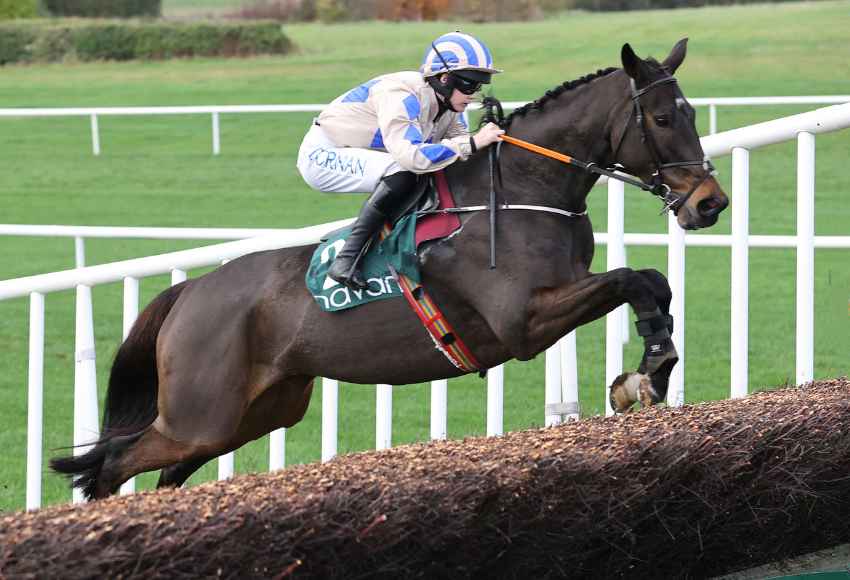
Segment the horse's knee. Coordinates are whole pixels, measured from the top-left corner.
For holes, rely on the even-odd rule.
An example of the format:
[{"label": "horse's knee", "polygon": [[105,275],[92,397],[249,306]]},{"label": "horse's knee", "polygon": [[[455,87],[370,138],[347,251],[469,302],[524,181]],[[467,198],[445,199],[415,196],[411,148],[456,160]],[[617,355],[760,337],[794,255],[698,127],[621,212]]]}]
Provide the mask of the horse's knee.
[{"label": "horse's knee", "polygon": [[623,267],[608,272],[614,292],[626,302],[628,302],[639,316],[643,313],[653,311],[659,304],[657,295],[653,283],[639,272],[627,267]]},{"label": "horse's knee", "polygon": [[617,294],[622,296],[627,294],[633,287],[633,282],[635,271],[627,267],[620,267],[608,273],[611,277],[611,282]]},{"label": "horse's knee", "polygon": [[668,280],[664,274],[654,268],[648,268],[636,271],[640,274],[646,277],[650,280],[659,284],[663,286],[669,286]]},{"label": "horse's knee", "polygon": [[667,279],[662,273],[655,269],[644,269],[637,272],[644,277],[651,286],[656,299],[661,309],[666,312],[672,299],[672,292]]}]

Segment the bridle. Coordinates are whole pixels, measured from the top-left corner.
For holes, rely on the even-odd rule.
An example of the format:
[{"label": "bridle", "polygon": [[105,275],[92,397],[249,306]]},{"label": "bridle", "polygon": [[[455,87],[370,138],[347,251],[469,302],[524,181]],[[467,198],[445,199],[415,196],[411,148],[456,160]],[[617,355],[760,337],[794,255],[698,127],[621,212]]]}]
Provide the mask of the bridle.
[{"label": "bridle", "polygon": [[[707,156],[701,160],[681,161],[662,163],[655,140],[647,129],[643,109],[640,102],[641,97],[661,85],[677,82],[673,75],[668,75],[651,83],[638,91],[634,79],[630,79],[631,98],[633,105],[613,154],[614,164],[606,168],[599,167],[595,162],[585,162],[568,155],[506,135],[502,135],[502,141],[579,168],[588,172],[625,182],[650,193],[662,199],[664,206],[661,213],[672,211],[675,215],[697,189],[710,177],[716,174],[716,170]],[[620,172],[634,174],[623,165],[616,162],[617,155],[629,129],[633,117],[641,135],[641,142],[647,147],[655,167],[650,184]],[[663,176],[664,169],[701,165],[704,170],[703,177],[685,193],[674,192],[664,181]],[[501,125],[501,113],[497,118],[493,112],[492,107],[501,108],[496,99],[487,96],[483,102],[491,121]],[[491,166],[495,164],[492,158]]]},{"label": "bridle", "polygon": [[[717,174],[715,168],[707,156],[701,160],[681,161],[662,163],[658,151],[658,147],[651,133],[646,128],[645,116],[640,101],[641,97],[659,86],[677,82],[673,75],[668,75],[638,90],[634,78],[630,79],[631,98],[633,106],[613,156],[615,161],[620,148],[631,125],[630,120],[634,117],[641,136],[641,142],[646,145],[655,167],[651,182],[642,188],[661,198],[665,204],[662,213],[672,210],[675,215],[696,190],[710,177]],[[674,191],[663,181],[663,171],[670,168],[701,165],[705,171],[702,179],[692,186],[688,192],[683,194]]]}]

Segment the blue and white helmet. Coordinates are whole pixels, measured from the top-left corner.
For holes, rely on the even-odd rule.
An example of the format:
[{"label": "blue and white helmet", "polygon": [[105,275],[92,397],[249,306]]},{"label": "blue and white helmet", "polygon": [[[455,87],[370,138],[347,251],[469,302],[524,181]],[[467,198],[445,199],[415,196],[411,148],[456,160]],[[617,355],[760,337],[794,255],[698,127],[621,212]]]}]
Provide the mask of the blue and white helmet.
[{"label": "blue and white helmet", "polygon": [[474,36],[460,32],[453,32],[439,36],[426,51],[420,70],[425,78],[448,72],[468,70],[469,71],[478,71],[489,74],[503,72],[501,70],[494,68],[491,52],[486,45]]}]

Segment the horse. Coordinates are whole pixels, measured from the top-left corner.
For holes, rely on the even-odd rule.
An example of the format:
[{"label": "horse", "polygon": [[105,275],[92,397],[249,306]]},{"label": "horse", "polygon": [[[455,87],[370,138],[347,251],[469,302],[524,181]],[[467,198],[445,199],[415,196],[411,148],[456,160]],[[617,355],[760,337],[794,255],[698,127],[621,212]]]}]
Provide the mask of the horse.
[{"label": "horse", "polygon": [[[405,300],[382,300],[339,312],[323,312],[305,287],[305,273],[316,245],[251,253],[162,292],[145,308],[118,349],[110,373],[101,437],[84,455],[52,459],[51,468],[70,477],[89,499],[105,498],[136,474],[161,468],[158,487],[182,485],[204,463],[279,428],[293,426],[304,417],[316,376],[356,383],[404,385],[464,375],[438,351]],[[626,302],[633,308],[646,349],[636,371],[622,374],[612,389],[612,405],[622,412],[637,399],[649,406],[665,398],[670,373],[678,359],[672,340],[671,291],[666,278],[656,270],[619,269],[595,274],[589,271],[594,252],[593,232],[585,201],[599,175],[569,166],[514,146],[502,144],[500,197],[513,203],[559,211],[499,211],[494,243],[499,253],[499,267],[489,268],[490,232],[487,212],[460,214],[461,228],[455,235],[420,246],[419,260],[422,282],[484,370],[512,359],[529,360],[577,327],[599,318]],[[687,39],[682,39],[662,62],[638,57],[628,43],[621,48],[622,68],[609,68],[560,85],[502,119],[508,134],[604,167],[613,167],[654,186],[685,230],[713,226],[729,202],[705,159],[694,123],[695,116],[673,76],[685,58]],[[480,152],[444,171],[459,206],[487,204],[491,169],[486,152]]]}]

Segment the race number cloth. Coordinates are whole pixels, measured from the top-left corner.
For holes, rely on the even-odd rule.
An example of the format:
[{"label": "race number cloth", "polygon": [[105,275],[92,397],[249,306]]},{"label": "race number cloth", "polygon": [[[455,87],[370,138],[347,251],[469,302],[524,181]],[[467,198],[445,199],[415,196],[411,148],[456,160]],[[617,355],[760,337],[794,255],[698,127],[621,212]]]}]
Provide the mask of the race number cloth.
[{"label": "race number cloth", "polygon": [[389,267],[417,282],[420,280],[414,238],[416,226],[416,215],[412,214],[401,218],[386,238],[380,241],[375,240],[361,262],[361,270],[368,283],[368,288],[364,290],[352,290],[328,277],[327,271],[337,253],[343,246],[351,228],[340,230],[317,248],[313,255],[306,277],[306,286],[322,309],[329,312],[347,309],[378,300],[404,296]]}]

